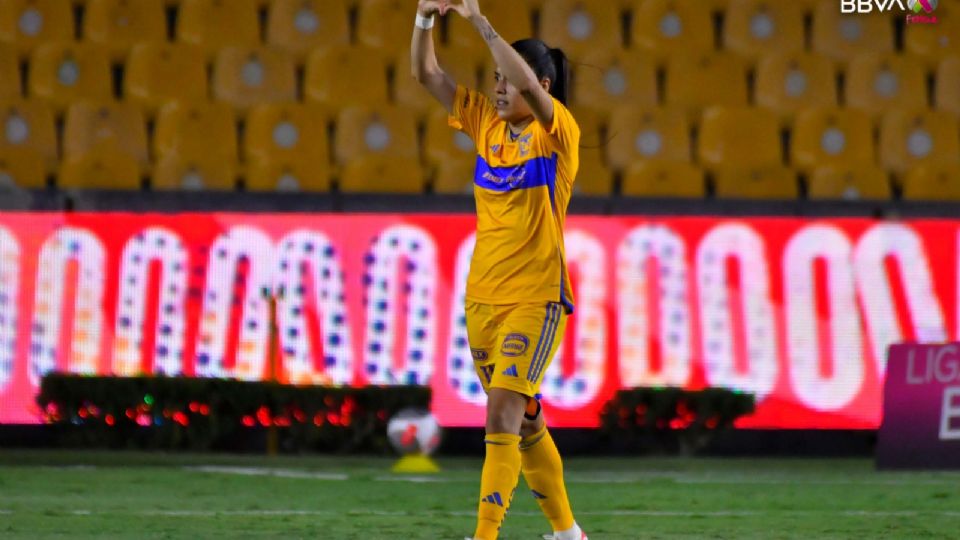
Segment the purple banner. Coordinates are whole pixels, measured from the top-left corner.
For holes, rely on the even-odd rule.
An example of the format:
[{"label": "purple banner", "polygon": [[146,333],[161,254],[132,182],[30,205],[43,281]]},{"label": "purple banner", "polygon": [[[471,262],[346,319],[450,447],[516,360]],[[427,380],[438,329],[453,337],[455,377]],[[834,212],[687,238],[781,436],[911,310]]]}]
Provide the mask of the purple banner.
[{"label": "purple banner", "polygon": [[877,468],[910,468],[919,469],[942,468],[960,468],[960,343],[930,345],[909,343],[893,345],[889,348],[883,405],[883,418],[878,437],[877,456]]}]

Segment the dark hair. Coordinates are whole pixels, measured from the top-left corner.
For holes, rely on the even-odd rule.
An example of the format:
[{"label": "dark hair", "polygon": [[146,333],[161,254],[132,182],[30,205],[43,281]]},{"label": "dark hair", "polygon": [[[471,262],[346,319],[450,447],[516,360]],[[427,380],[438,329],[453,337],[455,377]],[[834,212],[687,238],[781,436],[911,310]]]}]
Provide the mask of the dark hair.
[{"label": "dark hair", "polygon": [[567,104],[570,72],[568,60],[564,52],[558,48],[551,48],[539,39],[530,38],[516,41],[511,45],[529,65],[539,80],[548,79],[552,82],[548,92],[565,106]]}]

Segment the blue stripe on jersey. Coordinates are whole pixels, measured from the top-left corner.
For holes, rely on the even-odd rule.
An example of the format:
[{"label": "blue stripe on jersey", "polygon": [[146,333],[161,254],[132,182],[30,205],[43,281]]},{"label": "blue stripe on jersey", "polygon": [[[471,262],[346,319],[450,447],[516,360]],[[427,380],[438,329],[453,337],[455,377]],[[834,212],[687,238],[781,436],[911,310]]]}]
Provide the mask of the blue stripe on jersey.
[{"label": "blue stripe on jersey", "polygon": [[504,167],[491,167],[482,156],[477,155],[474,181],[476,185],[486,189],[502,192],[531,188],[542,186],[548,186],[550,190],[551,203],[553,204],[553,193],[556,182],[557,168],[557,153],[549,158],[543,157],[532,158],[519,165]]}]

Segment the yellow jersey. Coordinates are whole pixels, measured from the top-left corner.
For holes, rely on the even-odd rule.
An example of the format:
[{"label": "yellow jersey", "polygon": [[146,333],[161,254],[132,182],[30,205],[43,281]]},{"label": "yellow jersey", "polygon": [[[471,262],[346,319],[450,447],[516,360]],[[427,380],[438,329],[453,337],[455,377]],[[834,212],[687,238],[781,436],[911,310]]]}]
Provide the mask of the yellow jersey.
[{"label": "yellow jersey", "polygon": [[565,217],[579,163],[580,130],[570,111],[554,98],[554,117],[550,126],[533,120],[517,137],[512,136],[507,123],[499,118],[492,101],[479,92],[458,86],[449,123],[472,138],[477,148],[474,188],[477,216],[476,245],[472,259],[466,290],[467,301],[496,305],[543,301],[562,302],[567,313],[573,313],[574,303],[565,256],[563,232]]}]

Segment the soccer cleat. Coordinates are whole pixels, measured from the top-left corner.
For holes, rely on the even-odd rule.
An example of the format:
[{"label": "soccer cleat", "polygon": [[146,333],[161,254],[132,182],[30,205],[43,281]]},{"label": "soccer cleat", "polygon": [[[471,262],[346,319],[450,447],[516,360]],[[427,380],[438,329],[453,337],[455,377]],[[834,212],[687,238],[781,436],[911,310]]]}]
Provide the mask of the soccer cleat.
[{"label": "soccer cleat", "polygon": [[542,535],[542,540],[588,540],[586,533],[575,523],[573,527],[569,530]]},{"label": "soccer cleat", "polygon": [[[558,538],[553,534],[545,534],[541,536],[543,540],[558,540]],[[579,540],[588,540],[588,539],[587,535],[583,532],[581,530],[581,539]],[[464,539],[467,540],[471,540],[469,539]]]}]

